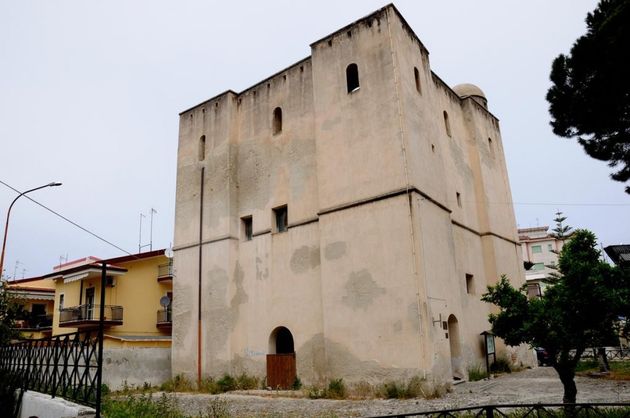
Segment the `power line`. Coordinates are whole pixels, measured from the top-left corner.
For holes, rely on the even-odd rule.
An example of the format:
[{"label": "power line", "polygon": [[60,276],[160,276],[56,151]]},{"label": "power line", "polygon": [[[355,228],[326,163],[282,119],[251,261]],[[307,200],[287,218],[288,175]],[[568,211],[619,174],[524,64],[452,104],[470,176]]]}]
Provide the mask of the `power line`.
[{"label": "power line", "polygon": [[[98,239],[115,248],[129,255],[134,255],[115,244],[109,241],[93,232],[73,221],[64,216],[52,209],[46,206],[35,200],[27,195],[23,195],[23,197],[31,201],[50,212],[76,227]],[[17,193],[21,193],[20,191],[14,188],[0,179],[0,183]]]},{"label": "power line", "polygon": [[600,206],[619,207],[630,206],[630,204],[618,203],[524,203],[514,202],[513,205],[519,205],[524,206],[522,205],[539,206]]}]

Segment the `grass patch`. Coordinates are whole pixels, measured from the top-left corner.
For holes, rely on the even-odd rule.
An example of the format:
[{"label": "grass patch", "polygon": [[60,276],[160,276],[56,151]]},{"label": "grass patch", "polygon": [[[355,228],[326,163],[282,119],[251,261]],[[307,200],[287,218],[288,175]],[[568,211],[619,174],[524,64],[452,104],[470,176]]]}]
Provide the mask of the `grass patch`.
[{"label": "grass patch", "polygon": [[490,366],[490,371],[494,373],[511,373],[512,369],[510,360],[504,356],[497,356],[494,362]]},{"label": "grass patch", "polygon": [[191,380],[182,374],[179,374],[163,383],[160,387],[160,390],[168,392],[188,392],[195,391],[196,387]]},{"label": "grass patch", "polygon": [[342,378],[337,379],[331,379],[329,382],[327,387],[323,388],[315,386],[312,386],[307,389],[307,396],[312,399],[346,399],[348,392],[346,386]]},{"label": "grass patch", "polygon": [[467,371],[468,371],[468,380],[472,382],[473,381],[478,381],[484,379],[488,377],[488,373],[485,370],[480,364],[476,364],[476,365],[469,367]]},{"label": "grass patch", "polygon": [[377,394],[381,397],[389,399],[408,399],[421,397],[427,399],[431,399],[440,398],[450,391],[450,385],[445,383],[430,382],[425,379],[418,376],[415,376],[408,380],[388,381],[381,385],[378,389]]},{"label": "grass patch", "polygon": [[183,375],[178,375],[162,384],[158,389],[166,392],[198,392],[212,394],[217,394],[237,390],[247,390],[256,389],[261,387],[261,379],[257,377],[248,375],[244,373],[236,377],[234,377],[228,374],[224,374],[218,381],[211,377],[204,377],[198,385],[194,383],[189,379]]},{"label": "grass patch", "polygon": [[[178,402],[175,398],[164,393],[160,397],[156,397],[151,393],[133,394],[129,393],[124,397],[107,397],[102,404],[102,408],[103,416],[107,418],[191,418],[194,417],[183,413],[179,410]],[[212,399],[207,406],[205,412],[194,416],[196,418],[230,418],[226,401],[221,399]]]},{"label": "grass patch", "polygon": [[[625,360],[621,361],[613,361],[609,360],[610,373],[606,375],[600,375],[597,377],[612,380],[630,380],[630,361]],[[576,374],[587,376],[591,373],[595,373],[599,372],[599,365],[598,361],[590,359],[579,361],[576,367]]]},{"label": "grass patch", "polygon": [[173,418],[183,418],[187,417],[178,411],[176,401],[165,394],[155,400],[152,394],[145,394],[135,395],[129,394],[123,399],[117,398],[113,399],[109,398],[104,401],[102,405],[103,415],[108,418],[126,418],[130,417],[139,418],[152,418],[156,417]]}]

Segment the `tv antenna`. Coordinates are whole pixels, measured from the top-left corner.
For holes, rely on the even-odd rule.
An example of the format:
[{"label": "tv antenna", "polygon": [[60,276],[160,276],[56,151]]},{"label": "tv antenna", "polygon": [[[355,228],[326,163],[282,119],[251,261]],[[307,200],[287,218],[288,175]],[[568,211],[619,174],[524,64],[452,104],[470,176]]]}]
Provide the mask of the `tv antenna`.
[{"label": "tv antenna", "polygon": [[150,216],[150,239],[148,244],[142,244],[142,224],[143,218],[147,217],[142,213],[140,213],[139,226],[139,231],[138,252],[141,253],[143,248],[149,247],[149,251],[152,251],[152,243],[153,239],[152,235],[153,227],[153,220],[154,214],[157,214],[157,211],[153,208],[151,208],[149,218]]}]

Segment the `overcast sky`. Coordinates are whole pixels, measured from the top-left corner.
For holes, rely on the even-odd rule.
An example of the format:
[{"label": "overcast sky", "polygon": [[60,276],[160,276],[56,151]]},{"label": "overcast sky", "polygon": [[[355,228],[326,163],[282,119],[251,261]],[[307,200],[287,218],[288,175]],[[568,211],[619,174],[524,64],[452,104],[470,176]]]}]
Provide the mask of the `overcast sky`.
[{"label": "overcast sky", "polygon": [[[170,246],[173,235],[178,113],[227,89],[239,91],[311,54],[308,44],[387,4],[382,1],[170,1],[0,1],[0,179],[21,191],[57,180],[64,186],[40,190],[30,196],[128,251],[137,253],[140,215],[154,208],[153,249]],[[596,0],[462,1],[436,1],[402,0],[395,3],[430,52],[431,69],[451,86],[469,81],[485,91],[490,109],[500,120],[518,226],[550,225],[556,208],[565,212],[572,226],[592,229],[604,245],[630,242],[630,197],[624,193],[622,184],[610,180],[607,164],[588,158],[575,141],[555,137],[551,131],[545,97],[551,60],[559,53],[568,52],[574,40],[585,32],[584,18],[596,5]],[[16,203],[11,218],[5,268],[8,276],[26,277],[47,273],[64,256],[74,259],[90,255],[109,257],[123,254],[23,198]],[[16,194],[0,184],[0,218],[3,222],[9,204]],[[149,242],[149,217],[143,222],[143,245]]]}]

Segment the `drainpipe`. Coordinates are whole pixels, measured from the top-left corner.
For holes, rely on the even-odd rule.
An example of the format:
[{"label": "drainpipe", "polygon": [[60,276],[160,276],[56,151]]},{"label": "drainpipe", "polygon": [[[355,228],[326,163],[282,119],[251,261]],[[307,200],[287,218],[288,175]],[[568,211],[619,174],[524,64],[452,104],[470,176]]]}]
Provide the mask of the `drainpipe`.
[{"label": "drainpipe", "polygon": [[205,167],[201,168],[200,204],[199,227],[198,265],[198,334],[197,357],[197,382],[199,387],[201,383],[202,365],[201,366],[202,352],[202,311],[201,307],[202,299],[202,249],[203,227],[203,211],[204,189],[204,177]]}]

